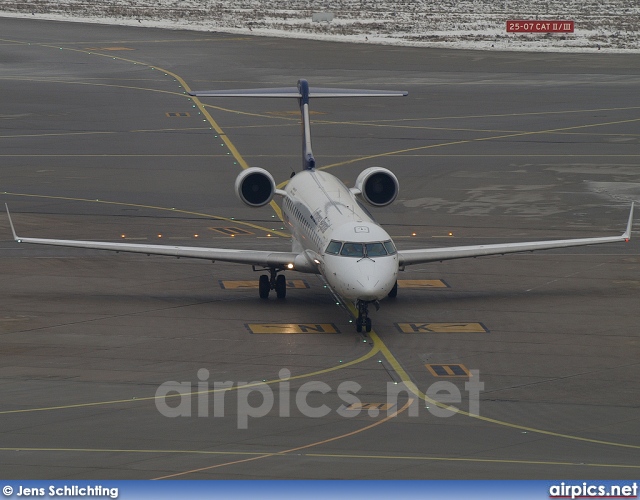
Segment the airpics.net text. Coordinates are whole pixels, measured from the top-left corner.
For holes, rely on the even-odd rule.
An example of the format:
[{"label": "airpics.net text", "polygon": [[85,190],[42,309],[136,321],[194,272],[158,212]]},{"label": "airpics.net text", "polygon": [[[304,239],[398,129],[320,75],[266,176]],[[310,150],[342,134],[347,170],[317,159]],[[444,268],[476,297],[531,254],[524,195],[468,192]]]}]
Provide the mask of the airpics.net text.
[{"label": "airpics.net text", "polygon": [[[164,416],[170,418],[195,416],[201,418],[211,417],[222,419],[225,415],[226,394],[235,393],[237,402],[237,429],[247,429],[251,418],[261,418],[274,413],[274,406],[277,417],[290,417],[293,405],[302,416],[313,418],[323,418],[333,411],[321,398],[336,400],[330,396],[334,389],[324,381],[309,381],[292,390],[290,369],[280,369],[278,380],[270,382],[209,382],[209,370],[202,368],[197,372],[198,381],[195,385],[191,382],[166,381],[156,389],[155,402],[157,410]],[[365,411],[372,417],[377,417],[381,410],[392,416],[397,411],[399,399],[413,400],[405,413],[410,417],[419,417],[422,409],[426,409],[429,415],[441,418],[447,418],[461,411],[455,406],[464,402],[463,394],[457,385],[449,381],[438,381],[433,383],[423,392],[412,383],[401,383],[387,382],[386,387],[386,399],[384,404],[372,405],[363,401],[359,394],[363,387],[356,381],[343,381],[334,390],[342,404],[334,411],[339,415],[350,419]],[[468,414],[480,415],[480,393],[485,387],[480,378],[479,370],[470,370],[470,378],[463,384],[468,401]]]}]

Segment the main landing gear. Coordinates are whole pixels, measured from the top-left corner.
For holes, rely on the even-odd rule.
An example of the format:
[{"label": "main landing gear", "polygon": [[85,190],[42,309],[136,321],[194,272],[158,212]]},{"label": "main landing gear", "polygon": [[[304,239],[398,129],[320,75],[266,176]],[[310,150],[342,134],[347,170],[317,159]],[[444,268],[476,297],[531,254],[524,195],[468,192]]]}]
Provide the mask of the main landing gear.
[{"label": "main landing gear", "polygon": [[268,299],[271,290],[275,290],[278,299],[284,299],[286,296],[286,280],[284,275],[278,275],[278,269],[270,269],[270,276],[266,275],[261,275],[259,279],[259,295],[261,299]]}]

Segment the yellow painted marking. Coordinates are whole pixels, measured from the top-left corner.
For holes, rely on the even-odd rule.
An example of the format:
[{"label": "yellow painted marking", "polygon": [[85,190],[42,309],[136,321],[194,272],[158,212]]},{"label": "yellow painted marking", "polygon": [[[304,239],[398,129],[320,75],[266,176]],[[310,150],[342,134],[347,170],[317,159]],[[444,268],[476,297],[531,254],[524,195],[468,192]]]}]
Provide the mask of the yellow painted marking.
[{"label": "yellow painted marking", "polygon": [[101,200],[80,198],[57,196],[42,195],[22,193],[4,192],[2,194],[12,196],[62,200],[87,202],[92,203],[106,204],[118,206],[124,206],[138,208],[143,208],[162,211],[166,211],[210,218],[254,228],[258,230],[285,237],[290,237],[290,235],[279,231],[271,230],[265,227],[250,223],[219,216],[203,213],[171,208],[148,205],[120,202]]},{"label": "yellow painted marking", "polygon": [[85,50],[94,51],[132,51],[136,49],[125,47],[103,47],[101,48],[88,48]]},{"label": "yellow painted marking", "polygon": [[395,405],[392,403],[365,403],[359,402],[351,404],[344,409],[348,410],[352,410],[357,411],[367,410],[374,409],[372,410],[387,411]]},{"label": "yellow painted marking", "polygon": [[411,118],[401,118],[359,121],[349,122],[356,124],[367,124],[371,123],[375,124],[384,123],[404,122],[427,121],[452,120],[458,119],[465,120],[478,118],[513,117],[535,116],[580,114],[582,113],[586,114],[590,113],[608,111],[620,111],[639,110],[640,106],[631,106],[629,107],[623,107],[601,108],[577,110],[544,111],[538,112],[510,113],[495,114],[475,115],[465,115],[449,116],[433,117]]},{"label": "yellow painted marking", "polygon": [[[258,289],[259,285],[257,280],[220,280],[219,282],[222,289]],[[296,289],[306,289],[310,288],[309,284],[304,280],[286,280],[287,288]]]},{"label": "yellow painted marking", "polygon": [[258,334],[336,334],[340,332],[334,324],[329,324],[325,323],[319,324],[314,323],[300,324],[285,324],[263,323],[261,324],[245,324],[251,333]]},{"label": "yellow painted marking", "polygon": [[229,236],[248,235],[254,234],[252,232],[234,227],[209,227],[209,229]]},{"label": "yellow painted marking", "polygon": [[[505,427],[538,434],[588,443],[640,450],[640,445],[629,444],[588,438],[530,427],[470,413],[453,406],[448,405],[437,401],[424,394],[414,383],[395,357],[373,329],[368,335],[369,335],[378,349],[401,379],[409,391],[417,396],[422,400],[430,404],[453,412],[462,415],[485,422]],[[354,305],[348,304],[349,308],[353,314],[357,314]]]},{"label": "yellow painted marking", "polygon": [[[317,453],[300,453],[295,456],[323,458],[371,460],[402,461],[443,461],[477,463],[500,463],[504,464],[569,466],[634,469],[640,469],[640,465],[626,464],[593,463],[575,462],[487,458],[475,457],[450,457],[414,455],[410,456],[398,455],[339,454]],[[140,449],[98,448],[63,448],[41,447],[2,447],[0,451],[9,452],[23,451],[36,452],[85,453],[101,454],[109,453],[148,454],[183,455],[188,454],[206,456],[238,455],[243,456],[263,456],[265,452],[249,451],[231,451],[172,449]]]},{"label": "yellow painted marking", "polygon": [[553,461],[531,460],[504,459],[453,457],[419,456],[378,455],[337,454],[308,453],[303,456],[323,458],[354,459],[370,459],[389,460],[442,461],[459,462],[482,463],[523,464],[521,465],[543,465],[572,466],[595,467],[640,469],[640,465],[631,465],[627,464],[621,465],[602,463],[594,463]]},{"label": "yellow painted marking", "polygon": [[[635,445],[592,439],[533,428],[472,414],[456,408],[436,401],[430,398],[420,391],[411,380],[408,374],[403,368],[388,348],[373,330],[368,334],[373,341],[373,348],[365,355],[352,361],[325,369],[289,378],[289,380],[312,377],[341,369],[358,364],[370,358],[379,353],[383,355],[391,365],[393,369],[400,377],[410,391],[424,401],[442,408],[446,408],[457,413],[489,423],[519,430],[536,433],[549,436],[602,445],[640,450],[640,445]],[[142,398],[85,403],[43,408],[29,408],[25,409],[0,411],[0,414],[21,413],[34,412],[97,406],[155,400],[157,397],[152,396]],[[494,140],[504,137],[490,137],[486,138],[438,144],[417,148],[413,148],[401,151],[390,152],[362,157],[324,167],[326,169],[346,164],[362,161],[373,158],[383,157],[410,151],[451,145],[468,143],[476,141],[489,140]],[[537,131],[520,134],[515,134],[514,136],[550,133],[569,130],[582,127],[568,127],[569,128],[543,131]],[[56,197],[10,193],[4,193],[19,196],[28,196],[55,199],[66,199],[79,200],[74,198]],[[130,62],[134,64],[143,64],[148,67],[154,67],[144,63],[119,57],[112,57],[121,61]],[[202,393],[213,393],[222,391],[220,390],[210,390],[190,393],[190,395],[196,395]],[[617,122],[604,123],[600,125],[608,125],[616,123],[623,123],[627,122],[640,121],[640,119]],[[357,312],[352,304],[346,304],[353,315],[357,315]],[[47,47],[60,50],[59,46],[43,44],[37,44],[43,47]],[[204,105],[194,97],[192,101],[204,110]],[[270,384],[279,383],[283,379],[275,379],[263,383]],[[3,40],[3,41],[25,45],[28,42],[21,42],[13,40]],[[179,76],[161,69],[161,71],[176,77],[179,81],[184,82]],[[67,50],[92,54],[84,50],[65,48]],[[258,383],[253,384],[246,384],[241,387],[246,388],[261,385]],[[494,116],[520,116],[524,114],[506,114]],[[610,108],[613,109],[639,109],[639,107],[627,107],[625,108]],[[109,202],[113,204],[135,206],[135,205],[113,202]],[[369,427],[383,423],[386,420],[381,420]],[[281,188],[286,185],[286,181],[277,186]],[[223,391],[239,389],[235,387],[228,389],[223,389]],[[98,56],[111,57],[104,54],[94,54]],[[165,92],[152,89],[146,89],[150,91]],[[584,127],[597,126],[597,125],[585,125]],[[590,110],[581,110],[578,112],[587,112]],[[164,208],[157,208],[161,210],[171,210]],[[559,111],[555,113],[566,113],[563,111]],[[248,168],[245,162],[243,168]],[[437,460],[446,460],[439,457]],[[94,200],[81,200],[84,201],[96,201]],[[278,214],[281,215],[278,207]],[[190,213],[188,212],[182,211],[182,213]],[[626,467],[624,466],[614,466],[617,467]],[[184,396],[184,393],[178,396]],[[333,441],[338,438],[332,438]],[[295,450],[286,450],[289,452]],[[593,464],[595,467],[599,464]],[[144,205],[137,205],[141,207]]]},{"label": "yellow painted marking", "polygon": [[[234,109],[226,108],[208,103],[204,105],[207,108],[230,113],[237,115],[257,117],[289,122],[289,123],[276,126],[284,126],[288,127],[293,126],[298,126],[299,119],[297,117],[281,116],[242,111]],[[228,127],[231,128],[248,128],[263,127],[263,125],[248,125],[244,126]],[[264,126],[273,127],[273,124]],[[300,115],[298,111],[296,115]]]},{"label": "yellow painted marking", "polygon": [[168,117],[190,117],[190,113],[186,112],[167,112],[166,115]]},{"label": "yellow painted marking", "polygon": [[456,377],[469,378],[472,376],[464,365],[460,364],[425,364],[426,368],[430,371],[433,376],[438,377]]},{"label": "yellow painted marking", "polygon": [[138,403],[148,401],[154,401],[160,399],[164,400],[176,397],[195,396],[202,394],[213,394],[223,392],[233,391],[266,385],[271,385],[291,380],[295,380],[316,377],[362,363],[379,353],[379,349],[375,344],[370,351],[362,356],[353,360],[319,370],[289,377],[285,379],[278,378],[264,381],[265,382],[254,382],[222,389],[214,389],[184,393],[168,394],[165,396],[152,396],[114,400],[89,402],[55,406],[47,407],[40,407],[9,410],[0,410],[0,415],[7,414],[40,412],[112,405]]},{"label": "yellow painted marking", "polygon": [[290,453],[314,447],[332,442],[361,433],[367,430],[371,429],[384,423],[395,417],[409,408],[414,402],[414,398],[410,398],[407,402],[401,409],[397,410],[392,414],[385,417],[371,424],[356,430],[320,441],[274,453],[269,453],[259,456],[211,466],[178,473],[156,478],[154,479],[165,479],[222,467],[276,456],[281,456]]},{"label": "yellow painted marking", "polygon": [[447,323],[414,322],[416,323],[396,323],[397,328],[403,333],[487,333],[489,330],[481,323]]},{"label": "yellow painted marking", "polygon": [[[198,108],[206,120],[218,134],[220,138],[228,148],[230,153],[236,160],[242,169],[247,169],[249,166],[231,141],[210,114],[203,103],[196,96],[187,96]],[[176,79],[180,86],[186,93],[192,90],[181,76],[168,70],[139,61],[122,57],[90,52],[86,50],[66,48],[64,50],[89,54],[93,54],[97,56],[109,57],[120,61],[127,62],[138,65],[143,65],[149,68],[160,71]],[[274,201],[270,201],[270,205],[281,221],[282,219],[282,211]],[[38,44],[43,47],[54,48],[59,50],[62,47],[46,44]],[[16,42],[23,44],[25,42]]]},{"label": "yellow painted marking", "polygon": [[398,287],[401,288],[450,288],[443,280],[435,279],[437,280],[398,280]]},{"label": "yellow painted marking", "polygon": [[[301,111],[270,111],[272,112],[267,112],[268,115],[281,116],[299,116],[300,112]],[[310,110],[308,115],[324,115],[328,113]]]},{"label": "yellow painted marking", "polygon": [[[426,150],[441,147],[468,144],[476,142],[492,141],[509,138],[531,136],[536,135],[555,134],[572,130],[622,124],[639,122],[640,118],[608,122],[604,122],[582,125],[552,129],[511,133],[479,138],[465,140],[461,140],[415,147],[362,156],[358,158],[351,159],[321,167],[320,170],[326,170],[337,167],[384,157],[399,155],[406,153]],[[277,186],[281,189],[286,181]]]},{"label": "yellow painted marking", "polygon": [[[199,98],[192,96],[191,98],[207,121],[211,124],[213,129],[218,133],[219,137],[227,147],[242,169],[248,169],[249,166],[239,152],[235,146],[227,136],[222,129],[213,118]],[[186,82],[177,74],[164,70],[168,74],[172,75],[181,85],[187,92],[191,90]],[[283,220],[282,212],[279,206],[272,200],[270,205],[280,220]]]}]

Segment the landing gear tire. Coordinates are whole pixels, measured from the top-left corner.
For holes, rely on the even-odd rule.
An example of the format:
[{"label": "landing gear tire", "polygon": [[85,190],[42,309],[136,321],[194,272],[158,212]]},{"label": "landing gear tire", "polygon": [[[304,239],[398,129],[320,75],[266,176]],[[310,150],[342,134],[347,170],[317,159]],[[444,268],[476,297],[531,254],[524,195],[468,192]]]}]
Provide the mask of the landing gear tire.
[{"label": "landing gear tire", "polygon": [[398,289],[398,282],[396,281],[393,288],[391,290],[388,294],[389,299],[390,298],[394,298],[397,297]]},{"label": "landing gear tire", "polygon": [[[368,316],[368,302],[358,300],[357,304],[358,311],[358,316],[356,320],[356,331],[361,334],[363,330],[367,333],[371,332],[372,326],[371,320]],[[377,308],[377,302],[375,302]]]},{"label": "landing gear tire", "polygon": [[261,299],[268,299],[271,288],[269,276],[267,275],[261,275],[259,279],[259,295]]},{"label": "landing gear tire", "polygon": [[286,296],[286,280],[284,275],[278,275],[276,279],[275,285],[275,289],[277,296],[278,299],[284,299]]}]

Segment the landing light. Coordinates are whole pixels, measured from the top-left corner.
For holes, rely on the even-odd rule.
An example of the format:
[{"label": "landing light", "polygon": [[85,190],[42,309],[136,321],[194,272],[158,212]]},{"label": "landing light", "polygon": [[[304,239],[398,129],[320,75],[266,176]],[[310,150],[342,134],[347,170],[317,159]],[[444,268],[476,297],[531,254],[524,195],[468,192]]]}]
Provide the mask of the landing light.
[{"label": "landing light", "polygon": [[292,269],[294,268],[294,264],[293,263],[289,263],[288,265],[287,263],[287,267],[288,269]]},{"label": "landing light", "polygon": [[320,261],[316,259],[314,259],[314,261],[316,264],[320,264]]}]

